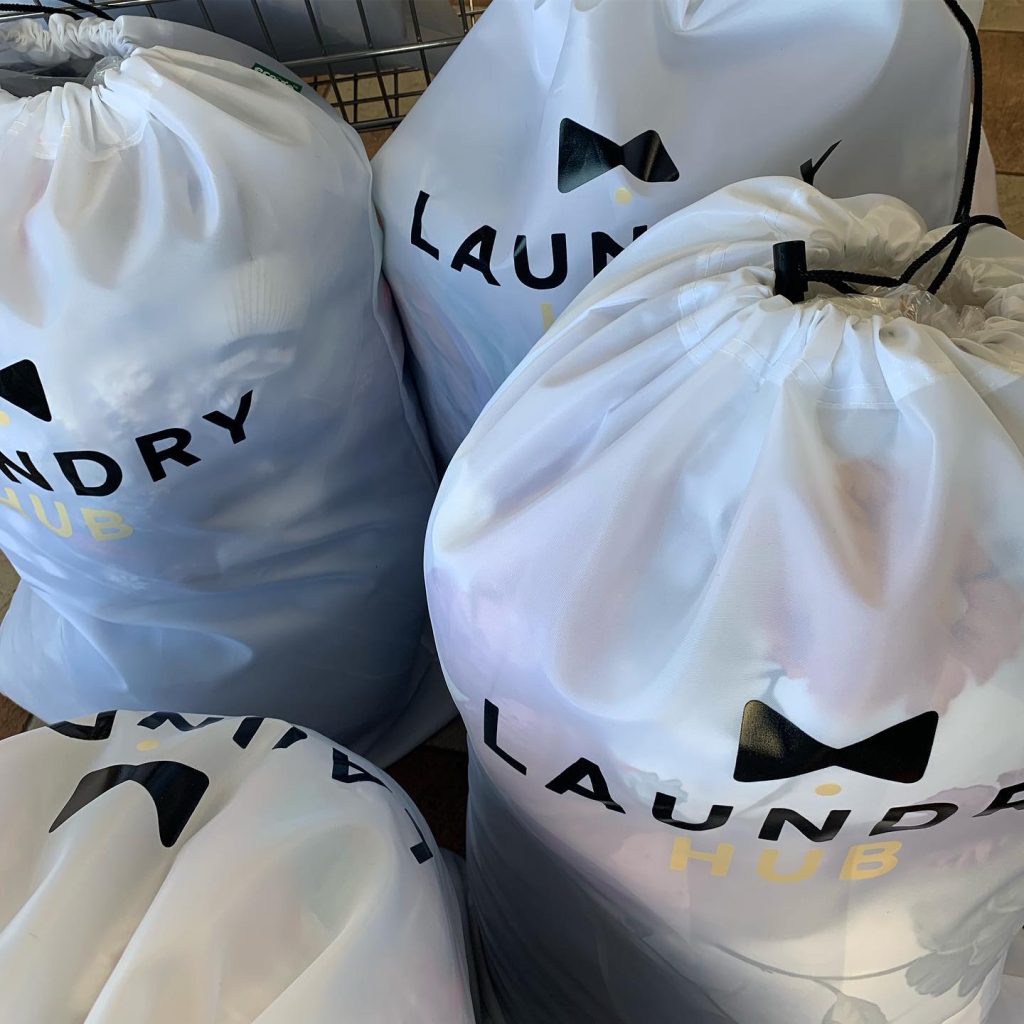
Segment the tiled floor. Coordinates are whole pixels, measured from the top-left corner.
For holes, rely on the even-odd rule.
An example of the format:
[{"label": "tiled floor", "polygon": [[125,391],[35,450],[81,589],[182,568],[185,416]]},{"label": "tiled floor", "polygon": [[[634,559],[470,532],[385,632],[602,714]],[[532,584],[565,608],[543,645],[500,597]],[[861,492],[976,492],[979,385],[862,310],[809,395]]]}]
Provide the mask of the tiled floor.
[{"label": "tiled floor", "polygon": [[1024,32],[1024,0],[987,0],[981,26],[983,30],[996,30]]},{"label": "tiled floor", "polygon": [[985,117],[986,129],[997,167],[1002,172],[1015,175],[1024,175],[1024,32],[986,32],[983,41],[984,65],[988,76],[985,99]]},{"label": "tiled floor", "polygon": [[[1000,205],[1009,228],[1024,237],[1024,0],[988,0],[982,31],[986,79],[985,122],[997,168]],[[454,723],[435,738],[391,768],[392,773],[419,804],[442,844],[454,849],[462,849],[464,826],[465,772],[465,736],[460,723]],[[0,696],[0,738],[22,731],[29,724],[30,716]],[[0,618],[5,613],[18,578],[0,555]],[[389,131],[374,131],[363,136],[371,156],[387,138]],[[418,86],[413,72],[399,83],[399,91],[411,91]],[[366,105],[359,117],[384,116],[382,103],[379,108]]]},{"label": "tiled floor", "polygon": [[1002,216],[1009,229],[1024,238],[1024,175],[1013,175],[1005,174],[998,176],[999,199]]},{"label": "tiled floor", "polygon": [[[29,716],[22,710],[0,694],[0,739],[19,732],[26,726]],[[17,575],[4,557],[0,553],[0,620],[5,614],[18,582]]]},{"label": "tiled floor", "polygon": [[0,620],[5,615],[18,582],[17,575],[6,559],[0,553]]},{"label": "tiled floor", "polygon": [[1024,0],[987,0],[981,33],[985,73],[985,125],[997,168],[999,197],[1003,217],[1009,229],[1024,237]]}]

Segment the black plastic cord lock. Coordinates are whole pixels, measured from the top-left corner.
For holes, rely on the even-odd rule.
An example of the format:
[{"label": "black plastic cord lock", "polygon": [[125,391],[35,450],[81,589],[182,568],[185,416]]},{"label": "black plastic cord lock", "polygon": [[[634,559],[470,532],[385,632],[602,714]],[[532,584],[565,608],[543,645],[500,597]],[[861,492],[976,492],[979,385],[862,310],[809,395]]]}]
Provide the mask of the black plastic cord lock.
[{"label": "black plastic cord lock", "polygon": [[773,259],[775,275],[774,294],[781,295],[793,303],[801,303],[806,296],[808,288],[806,254],[806,246],[804,240],[795,240],[776,243],[773,247]]}]

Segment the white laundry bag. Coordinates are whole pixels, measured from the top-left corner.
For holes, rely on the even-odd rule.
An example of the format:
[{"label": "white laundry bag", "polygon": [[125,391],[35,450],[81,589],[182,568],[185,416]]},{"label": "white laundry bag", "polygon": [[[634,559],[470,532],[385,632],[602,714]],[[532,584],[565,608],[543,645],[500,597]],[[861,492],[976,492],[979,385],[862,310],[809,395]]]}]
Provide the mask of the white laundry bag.
[{"label": "white laundry bag", "polygon": [[953,217],[966,138],[968,45],[945,0],[643,0],[496,0],[375,159],[375,197],[385,229],[385,270],[403,316],[435,445],[447,462],[490,396],[560,312],[613,256],[657,221],[726,184],[761,174],[798,174],[802,164],[840,143],[813,179],[830,196],[882,191],[910,202],[935,227]]},{"label": "white laundry bag", "polygon": [[[386,54],[377,58],[329,63],[316,62],[313,58],[376,49],[390,49],[424,42],[432,45],[422,52],[430,72],[437,72],[452,51],[452,47],[436,45],[444,39],[459,39],[464,32],[452,0],[308,0],[241,0],[181,0],[165,9],[158,9],[160,16],[211,29],[266,51],[272,45],[277,58],[284,61],[304,60],[303,73],[309,75],[333,70],[340,75],[379,68],[422,67],[420,51]],[[360,92],[364,100],[372,86],[364,86]]]},{"label": "white laundry bag", "polygon": [[[379,231],[370,205],[370,168],[358,138],[312,91],[260,53],[201,30],[152,19],[82,20],[56,16],[49,22],[0,23],[0,66],[22,70],[29,97],[0,93],[0,545],[23,579],[0,633],[0,689],[48,722],[118,706],[281,717],[318,730],[386,763],[423,739],[448,718],[450,703],[425,668],[422,539],[436,483],[417,409],[404,385],[401,340],[379,264]],[[48,88],[43,71],[70,56],[100,60],[93,84]]]},{"label": "white laundry bag", "polygon": [[937,296],[925,289],[957,246],[948,246],[907,284],[846,295],[817,282],[799,303],[774,293],[773,244],[805,239],[807,267],[895,277],[941,237],[899,199],[875,195],[836,201],[792,178],[762,178],[723,189],[655,226],[582,293],[494,396],[450,465],[435,506],[425,552],[428,596],[441,662],[471,737],[470,888],[495,984],[513,1024],[652,1024],[983,1024],[996,996],[1007,946],[1024,925],[1024,737],[1024,242],[995,227],[977,225]]},{"label": "white laundry bag", "polygon": [[987,140],[983,134],[979,158],[977,178],[973,192],[972,211],[974,213],[999,217],[1000,211],[998,196],[997,175],[994,158]]},{"label": "white laundry bag", "polygon": [[1014,942],[1008,955],[1001,993],[992,1014],[992,1024],[1016,1024],[1020,1020],[1021,1010],[1024,1005],[1024,934],[1020,934]]},{"label": "white laundry bag", "polygon": [[458,883],[419,813],[396,783],[371,765],[319,736],[274,720],[113,712],[12,737],[0,744],[0,807],[5,829],[0,854],[0,1018],[21,1024],[272,1024],[362,1022],[377,1024],[472,1024],[474,1016]]}]

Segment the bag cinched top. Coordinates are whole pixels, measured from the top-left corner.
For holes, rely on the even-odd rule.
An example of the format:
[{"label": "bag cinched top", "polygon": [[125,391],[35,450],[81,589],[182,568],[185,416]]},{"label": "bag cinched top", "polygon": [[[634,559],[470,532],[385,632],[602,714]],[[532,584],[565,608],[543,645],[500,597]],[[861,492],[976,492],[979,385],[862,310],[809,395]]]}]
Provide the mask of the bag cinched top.
[{"label": "bag cinched top", "polygon": [[[422,635],[427,621],[421,574],[421,538],[436,484],[414,399],[405,388],[401,343],[379,262],[380,236],[370,203],[370,170],[360,139],[308,86],[262,53],[196,28],[148,18],[82,19],[54,16],[47,25],[32,21],[0,22],[0,64],[22,76],[20,95],[0,93],[0,506],[0,543],[23,579],[0,632],[0,690],[51,722],[113,706],[276,716],[314,727],[386,763],[432,733],[450,713]],[[50,70],[69,63],[87,82],[48,81]]]},{"label": "bag cinched top", "polygon": [[449,460],[492,394],[579,291],[626,246],[663,218],[729,183],[764,174],[797,174],[803,164],[841,142],[813,180],[832,197],[878,192],[905,199],[934,227],[953,219],[963,162],[970,58],[963,31],[944,0],[873,0],[869,5],[822,0],[798,3],[763,0],[596,0],[496,0],[375,159],[374,190],[385,231],[385,270],[402,312],[435,445],[443,461]]},{"label": "bag cinched top", "polygon": [[[988,223],[933,231],[900,200],[876,195],[836,201],[792,178],[765,178],[727,187],[653,227],[582,293],[491,401],[446,472],[428,533],[426,582],[440,656],[472,741],[470,877],[496,987],[514,1024],[638,1024],[679,1019],[695,1024],[967,1024],[1013,1024],[1020,1005],[994,1010],[1007,949],[1024,925],[1024,744],[1017,724],[1024,707],[1024,241]],[[795,303],[778,292],[773,246],[796,240],[806,247],[805,297]],[[931,253],[908,284],[890,283]]]}]

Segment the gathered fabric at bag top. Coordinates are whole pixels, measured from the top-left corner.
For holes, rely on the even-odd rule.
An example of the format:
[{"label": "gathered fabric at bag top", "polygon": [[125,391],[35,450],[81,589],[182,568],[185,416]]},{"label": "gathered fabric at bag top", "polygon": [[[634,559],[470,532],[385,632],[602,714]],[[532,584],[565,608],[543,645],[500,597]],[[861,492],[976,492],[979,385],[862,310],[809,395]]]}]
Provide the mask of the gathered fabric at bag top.
[{"label": "gathered fabric at bag top", "polygon": [[0,1018],[31,1024],[242,1024],[336,1024],[343,1020],[383,1024],[474,1024],[460,884],[415,807],[387,774],[321,736],[272,719],[226,719],[168,713],[110,712],[21,734],[0,743],[0,807],[7,840],[0,851]]},{"label": "gathered fabric at bag top", "polygon": [[943,0],[808,0],[798,3],[773,0],[496,0],[374,161],[374,190],[385,231],[385,270],[400,305],[435,446],[446,463],[494,391],[579,291],[629,243],[666,216],[727,184],[761,174],[798,174],[801,165],[840,143],[813,179],[829,196],[887,193],[909,202],[934,227],[952,219],[966,139],[968,53],[963,32]]},{"label": "gathered fabric at bag top", "polygon": [[[448,469],[433,514],[426,551],[428,596],[441,662],[471,738],[470,884],[495,985],[514,1024],[645,1024],[675,1019],[695,1024],[1011,1024],[1021,1016],[996,1006],[1006,949],[1024,924],[1024,738],[1024,303],[1024,241],[985,223],[974,228],[935,296],[929,290],[941,257],[911,283],[841,295],[816,275],[897,275],[943,236],[898,199],[875,195],[837,201],[793,178],[760,178],[723,189],[655,226],[588,287],[495,395]],[[774,290],[773,244],[797,239],[806,244],[808,297],[796,304]]]},{"label": "gathered fabric at bag top", "polygon": [[[312,90],[267,56],[196,28],[148,18],[88,19],[0,23],[0,61],[22,97],[0,93],[0,544],[23,579],[0,631],[0,690],[48,722],[118,706],[280,717],[319,730],[386,764],[436,730],[450,714],[450,703],[432,663],[421,574],[422,538],[436,484],[418,409],[406,386],[402,349],[389,291],[380,278],[380,236],[370,202],[370,170],[360,139]],[[49,72],[88,78],[51,87]]]}]

